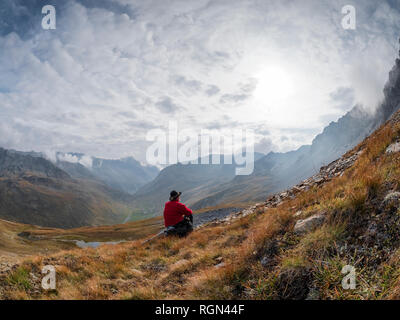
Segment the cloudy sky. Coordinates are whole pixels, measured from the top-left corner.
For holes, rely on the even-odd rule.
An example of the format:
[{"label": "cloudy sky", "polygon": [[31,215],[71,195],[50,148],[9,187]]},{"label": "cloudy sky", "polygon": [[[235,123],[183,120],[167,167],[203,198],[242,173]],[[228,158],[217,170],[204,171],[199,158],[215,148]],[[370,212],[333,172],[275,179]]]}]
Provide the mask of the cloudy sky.
[{"label": "cloudy sky", "polygon": [[[400,1],[361,1],[206,0],[61,0],[0,0],[0,146],[20,150],[82,152],[95,156],[114,158],[133,156],[143,162],[148,144],[145,140],[148,130],[167,127],[170,120],[178,121],[179,128],[195,130],[253,129],[256,134],[256,150],[262,152],[291,150],[308,143],[329,123],[336,120],[356,104],[363,104],[367,110],[373,110],[382,97],[382,88],[397,55],[400,26]],[[55,5],[57,21],[56,30],[42,30],[42,7],[48,4]],[[356,8],[356,30],[343,30],[341,7],[349,4]]]}]

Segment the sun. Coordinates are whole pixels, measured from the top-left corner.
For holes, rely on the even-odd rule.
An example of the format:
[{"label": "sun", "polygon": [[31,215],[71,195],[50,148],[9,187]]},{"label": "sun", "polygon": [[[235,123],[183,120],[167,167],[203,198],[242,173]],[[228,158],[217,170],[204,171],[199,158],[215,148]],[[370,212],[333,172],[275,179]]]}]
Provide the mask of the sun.
[{"label": "sun", "polygon": [[271,65],[263,68],[257,73],[255,77],[257,80],[257,86],[254,93],[255,98],[258,100],[268,104],[272,103],[273,104],[277,103],[282,102],[289,98],[293,93],[294,86],[291,74],[281,67],[277,65]]}]

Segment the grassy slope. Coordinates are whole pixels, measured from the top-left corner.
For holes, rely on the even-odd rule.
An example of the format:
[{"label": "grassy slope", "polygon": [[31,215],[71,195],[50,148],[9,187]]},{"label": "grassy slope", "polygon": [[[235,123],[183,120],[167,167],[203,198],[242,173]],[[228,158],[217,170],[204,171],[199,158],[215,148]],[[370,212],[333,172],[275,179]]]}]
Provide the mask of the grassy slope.
[{"label": "grassy slope", "polygon": [[[0,296],[4,298],[99,299],[142,299],[159,298],[182,299],[193,298],[244,299],[295,299],[309,296],[321,299],[381,299],[400,298],[400,251],[399,247],[400,213],[396,206],[382,207],[381,203],[387,192],[400,189],[400,154],[385,155],[385,148],[392,142],[400,138],[399,121],[392,121],[380,129],[348,154],[364,149],[353,167],[349,169],[340,177],[335,178],[321,187],[316,187],[301,193],[293,200],[286,201],[277,208],[261,208],[253,214],[227,225],[212,225],[195,232],[185,239],[165,238],[143,245],[140,241],[136,241],[92,249],[63,251],[49,257],[39,256],[26,261],[9,274],[0,278]],[[38,273],[41,266],[47,264],[55,264],[58,274],[57,291],[45,293],[37,289],[38,283],[29,276],[29,272]],[[322,211],[326,212],[327,220],[322,226],[301,236],[293,234],[293,226],[298,218],[293,213],[300,211],[303,218]],[[357,272],[357,290],[343,290],[341,268],[348,264],[355,265]],[[378,237],[369,235],[369,226],[376,224]],[[264,257],[268,258],[265,267],[259,261]]]},{"label": "grassy slope", "polygon": [[[71,228],[86,225],[102,225],[122,222],[128,216],[131,211],[126,200],[118,198],[119,192],[114,195],[112,190],[100,183],[85,180],[59,179],[44,177],[39,173],[26,173],[23,177],[11,176],[13,177],[0,177],[0,215],[2,219],[18,222],[46,226],[66,228]],[[32,183],[30,179],[41,181]]]},{"label": "grassy slope", "polygon": [[[160,216],[154,218],[115,225],[106,225],[95,227],[84,227],[69,229],[49,228],[12,222],[0,219],[0,261],[8,261],[13,262],[18,261],[27,256],[34,256],[40,254],[44,254],[53,253],[61,250],[75,248],[74,244],[70,242],[66,242],[63,240],[82,240],[88,242],[100,241],[98,242],[118,241],[122,240],[129,241],[140,239],[153,235],[163,229],[163,218]],[[204,212],[208,210],[216,210],[225,207],[223,206],[199,210],[194,212],[195,214]],[[21,232],[25,233],[24,237],[18,236]]]},{"label": "grassy slope", "polygon": [[[32,236],[44,240],[53,241],[62,240],[83,240],[87,242],[96,241],[102,242],[124,240],[132,240],[141,239],[157,233],[164,228],[162,215],[157,217],[115,225],[107,225],[95,227],[85,227],[69,229],[49,228],[44,228],[25,225],[24,231],[29,233]],[[206,208],[194,211],[194,215],[212,210],[217,210],[223,208],[232,208],[231,204],[214,207]]]},{"label": "grassy slope", "polygon": [[32,236],[47,240],[68,239],[90,241],[103,241],[134,240],[143,238],[158,232],[163,228],[163,221],[161,216],[154,218],[138,221],[115,225],[94,227],[84,227],[64,230],[62,229],[39,228],[29,231]]},{"label": "grassy slope", "polygon": [[43,231],[47,229],[28,225],[1,220],[0,221],[0,262],[9,262],[13,263],[19,261],[26,256],[41,254],[45,254],[73,247],[69,244],[60,242],[56,242],[49,240],[45,240],[38,242],[32,242],[18,236],[19,233],[29,231],[33,232],[39,229]]}]

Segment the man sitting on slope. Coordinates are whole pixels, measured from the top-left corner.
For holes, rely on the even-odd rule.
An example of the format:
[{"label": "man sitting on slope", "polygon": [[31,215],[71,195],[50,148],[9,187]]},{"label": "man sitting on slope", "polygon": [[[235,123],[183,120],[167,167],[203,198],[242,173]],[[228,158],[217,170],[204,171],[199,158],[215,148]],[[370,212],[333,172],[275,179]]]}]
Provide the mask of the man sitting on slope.
[{"label": "man sitting on slope", "polygon": [[178,235],[179,237],[183,237],[193,231],[193,220],[192,211],[188,208],[182,203],[180,203],[180,198],[181,192],[177,192],[175,190],[171,191],[169,201],[165,203],[164,214],[164,224],[167,229],[166,231],[167,235]]}]

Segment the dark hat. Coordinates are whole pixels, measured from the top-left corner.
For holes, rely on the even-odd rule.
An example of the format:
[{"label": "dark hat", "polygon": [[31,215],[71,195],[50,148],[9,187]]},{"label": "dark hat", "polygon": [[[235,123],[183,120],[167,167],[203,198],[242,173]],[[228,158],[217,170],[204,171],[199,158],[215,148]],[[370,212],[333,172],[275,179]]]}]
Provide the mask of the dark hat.
[{"label": "dark hat", "polygon": [[172,201],[178,198],[182,193],[183,192],[178,192],[174,190],[170,192],[170,196],[169,200]]}]

